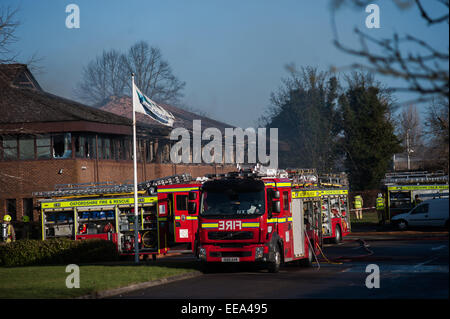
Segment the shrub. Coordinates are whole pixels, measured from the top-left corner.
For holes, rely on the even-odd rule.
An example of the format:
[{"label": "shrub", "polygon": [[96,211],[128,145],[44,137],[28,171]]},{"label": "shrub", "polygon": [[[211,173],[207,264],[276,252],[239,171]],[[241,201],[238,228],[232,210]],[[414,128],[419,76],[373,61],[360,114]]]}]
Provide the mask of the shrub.
[{"label": "shrub", "polygon": [[20,240],[7,244],[0,245],[0,265],[9,267],[35,265],[62,264],[113,261],[118,259],[118,255],[116,245],[110,241],[96,239],[92,239],[76,241],[68,239],[51,239],[46,241],[36,240]]}]

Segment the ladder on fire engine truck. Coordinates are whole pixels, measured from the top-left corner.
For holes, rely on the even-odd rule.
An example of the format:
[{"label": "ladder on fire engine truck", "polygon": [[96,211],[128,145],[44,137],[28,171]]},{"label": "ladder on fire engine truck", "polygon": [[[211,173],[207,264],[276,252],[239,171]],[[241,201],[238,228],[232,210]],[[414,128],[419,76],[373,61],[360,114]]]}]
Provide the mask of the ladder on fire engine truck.
[{"label": "ladder on fire engine truck", "polygon": [[287,171],[287,172],[290,179],[291,179],[294,186],[312,187],[316,187],[318,182],[318,176],[317,172],[315,168],[290,168],[285,170]]},{"label": "ladder on fire engine truck", "polygon": [[323,174],[319,175],[319,183],[321,186],[330,187],[347,187],[348,185],[348,179],[346,174],[344,173],[326,173],[328,174]]},{"label": "ladder on fire engine truck", "polygon": [[384,185],[390,185],[413,184],[448,184],[448,176],[442,171],[433,172],[421,171],[415,172],[404,172],[386,173],[385,177],[382,181]]},{"label": "ladder on fire engine truck", "polygon": [[[118,194],[127,193],[131,193],[135,190],[133,184],[115,184],[111,182],[105,182],[101,183],[91,183],[75,184],[55,185],[55,191],[34,192],[33,196],[42,198],[63,197],[73,196],[96,195]],[[138,184],[138,191],[147,191],[151,194],[155,194],[157,186],[164,185],[187,183],[193,180],[189,173],[174,175],[142,182]]]}]

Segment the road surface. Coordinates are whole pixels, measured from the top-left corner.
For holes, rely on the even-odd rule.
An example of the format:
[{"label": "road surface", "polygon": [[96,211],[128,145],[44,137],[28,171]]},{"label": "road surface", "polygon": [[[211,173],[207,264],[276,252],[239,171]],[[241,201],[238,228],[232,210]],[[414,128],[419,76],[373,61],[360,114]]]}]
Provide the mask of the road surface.
[{"label": "road surface", "polygon": [[[304,268],[288,264],[283,266],[278,274],[271,274],[264,270],[256,270],[236,264],[224,266],[212,273],[203,274],[199,277],[193,278],[116,296],[113,298],[142,299],[284,299],[310,298],[315,299],[370,299],[377,298],[388,299],[397,298],[430,299],[447,299],[449,295],[449,258],[448,239],[436,239],[368,241],[365,242],[368,246],[364,247],[364,242],[351,240],[338,245],[325,245],[323,252],[330,261],[340,261],[331,263],[322,261],[311,268]],[[367,288],[366,281],[369,275],[374,275],[373,271],[365,272],[368,265],[379,269],[379,288]],[[373,285],[377,282],[372,276],[368,283]]]}]

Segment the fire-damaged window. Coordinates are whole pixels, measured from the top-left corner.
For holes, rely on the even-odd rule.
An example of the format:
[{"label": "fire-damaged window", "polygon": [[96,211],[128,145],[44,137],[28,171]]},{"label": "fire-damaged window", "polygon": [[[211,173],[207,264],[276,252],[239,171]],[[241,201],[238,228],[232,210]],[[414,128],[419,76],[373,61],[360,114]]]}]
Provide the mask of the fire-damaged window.
[{"label": "fire-damaged window", "polygon": [[132,159],[131,145],[131,141],[127,138],[121,138],[119,142],[119,150],[120,156],[119,154],[119,159],[123,160],[127,160]]},{"label": "fire-damaged window", "polygon": [[146,155],[145,158],[146,158],[146,162],[151,163],[149,162],[153,162],[155,158],[155,154],[154,152],[155,146],[153,141],[147,140],[145,142],[146,145],[145,146]]},{"label": "fire-damaged window", "polygon": [[97,155],[96,148],[96,140],[95,136],[91,136],[86,138],[87,142],[87,143],[84,144],[88,147],[86,147],[86,157],[91,159],[95,159]]},{"label": "fire-damaged window", "polygon": [[71,158],[72,154],[71,143],[71,135],[70,133],[67,133],[63,134],[53,135],[53,158]]},{"label": "fire-damaged window", "polygon": [[80,135],[75,137],[74,138],[74,142],[75,156],[78,158],[86,158],[95,159],[96,157],[96,140],[95,136],[84,136]]},{"label": "fire-damaged window", "polygon": [[111,142],[110,138],[103,138],[101,139],[102,143],[102,158],[105,159],[110,159],[112,158],[111,149]]},{"label": "fire-damaged window", "polygon": [[160,157],[161,155],[161,161],[162,163],[166,163],[170,162],[170,153],[171,145],[168,143],[166,143],[162,145],[161,152]]},{"label": "fire-damaged window", "polygon": [[85,158],[85,150],[86,144],[85,146],[86,141],[84,136],[76,136],[74,142],[75,152],[75,156],[78,158]]}]

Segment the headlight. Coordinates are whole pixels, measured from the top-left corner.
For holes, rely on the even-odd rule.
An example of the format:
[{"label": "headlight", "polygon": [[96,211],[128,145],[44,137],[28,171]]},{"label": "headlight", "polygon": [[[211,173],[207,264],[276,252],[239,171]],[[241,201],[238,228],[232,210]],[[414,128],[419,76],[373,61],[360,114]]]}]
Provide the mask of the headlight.
[{"label": "headlight", "polygon": [[258,259],[263,258],[264,248],[265,247],[256,247],[255,252],[255,259]]}]

